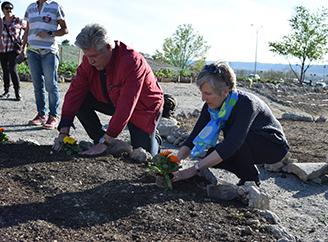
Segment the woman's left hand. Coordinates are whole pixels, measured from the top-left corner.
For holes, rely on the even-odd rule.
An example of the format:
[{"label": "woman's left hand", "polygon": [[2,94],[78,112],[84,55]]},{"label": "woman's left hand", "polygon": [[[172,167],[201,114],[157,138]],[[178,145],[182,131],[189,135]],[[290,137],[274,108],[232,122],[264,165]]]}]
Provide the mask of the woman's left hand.
[{"label": "woman's left hand", "polygon": [[189,168],[184,170],[177,171],[172,173],[173,175],[173,182],[175,182],[183,180],[190,178],[194,176],[198,173],[194,167],[193,166]]}]

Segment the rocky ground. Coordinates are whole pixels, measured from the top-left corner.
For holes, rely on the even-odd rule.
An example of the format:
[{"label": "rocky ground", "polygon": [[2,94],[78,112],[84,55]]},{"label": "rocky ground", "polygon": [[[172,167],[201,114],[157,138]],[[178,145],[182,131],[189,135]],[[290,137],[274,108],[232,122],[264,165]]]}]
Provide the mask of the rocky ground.
[{"label": "rocky ground", "polygon": [[[58,132],[25,125],[36,115],[32,83],[22,82],[23,102],[16,102],[10,99],[0,99],[0,127],[4,128],[11,142],[0,145],[0,173],[2,178],[0,182],[0,241],[234,241],[277,241],[277,237],[268,228],[274,221],[247,207],[240,200],[224,201],[208,198],[204,188],[209,182],[200,177],[174,184],[174,189],[170,191],[157,185],[157,177],[144,172],[147,168],[146,164],[134,161],[127,157],[116,158],[106,154],[93,157],[87,157],[76,155],[67,155],[61,152],[50,153],[52,143]],[[292,174],[270,173],[260,167],[262,184],[261,188],[268,193],[272,210],[280,219],[283,226],[299,241],[328,241],[327,218],[328,214],[327,197],[327,184],[318,185],[310,182],[304,183]],[[278,118],[287,111],[312,114],[316,117],[323,115],[327,117],[327,94],[325,90],[319,89],[291,88],[256,84],[250,89],[245,84],[240,84],[239,88],[253,92],[261,97],[270,107]],[[292,158],[297,158],[301,162],[325,162],[327,153],[327,123],[280,120],[291,146]],[[195,120],[190,114],[196,109],[200,109],[202,104],[199,92],[194,84],[176,83],[161,83],[164,92],[172,94],[178,98],[179,104],[175,114],[181,125],[190,130]],[[88,140],[80,124],[76,121],[77,130],[72,131],[72,136],[79,141]],[[229,182],[236,183],[239,179],[223,171],[215,171],[216,176]],[[14,142],[20,139],[24,140],[31,139],[39,142],[41,146]],[[175,154],[179,149],[165,142],[162,148],[171,150]],[[69,84],[59,83],[62,98]],[[119,138],[125,140],[128,136],[125,130]],[[107,117],[100,116],[103,123],[107,124]]]}]

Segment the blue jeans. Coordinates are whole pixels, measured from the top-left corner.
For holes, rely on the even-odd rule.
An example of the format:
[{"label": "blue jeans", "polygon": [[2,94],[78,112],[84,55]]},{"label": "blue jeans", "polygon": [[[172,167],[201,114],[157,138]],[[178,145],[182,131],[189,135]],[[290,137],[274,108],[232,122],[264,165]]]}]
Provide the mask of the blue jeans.
[{"label": "blue jeans", "polygon": [[60,96],[57,84],[58,80],[57,73],[59,62],[59,58],[57,54],[50,53],[42,57],[41,55],[32,51],[27,50],[28,63],[33,83],[37,109],[38,112],[41,112],[42,115],[45,115],[47,111],[46,102],[46,91],[48,92],[49,110],[49,115],[56,117],[58,116],[58,112],[59,100]]}]

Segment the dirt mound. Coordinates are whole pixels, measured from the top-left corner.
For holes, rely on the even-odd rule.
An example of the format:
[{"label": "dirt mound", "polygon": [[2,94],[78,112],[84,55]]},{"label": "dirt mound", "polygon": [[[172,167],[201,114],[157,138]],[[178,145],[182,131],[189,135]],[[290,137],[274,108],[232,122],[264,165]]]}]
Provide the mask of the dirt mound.
[{"label": "dirt mound", "polygon": [[93,157],[84,157],[77,155],[67,155],[61,152],[55,152],[50,155],[51,146],[39,146],[10,142],[0,145],[0,174],[2,178],[0,184],[1,198],[0,241],[28,241],[32,240],[39,241],[216,241],[275,241],[273,235],[264,227],[271,222],[266,220],[255,211],[247,207],[237,200],[227,202],[207,198],[205,187],[208,182],[202,178],[198,177],[174,184],[172,191],[156,186],[156,176],[144,172],[147,168],[145,164],[141,164],[126,158],[114,158],[110,155],[105,154]]}]

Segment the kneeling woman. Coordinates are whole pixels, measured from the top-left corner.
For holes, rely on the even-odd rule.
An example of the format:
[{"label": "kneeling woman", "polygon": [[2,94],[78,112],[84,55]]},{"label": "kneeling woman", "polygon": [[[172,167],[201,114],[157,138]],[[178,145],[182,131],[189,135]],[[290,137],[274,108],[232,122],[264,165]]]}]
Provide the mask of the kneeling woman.
[{"label": "kneeling woman", "polygon": [[[289,146],[281,125],[264,102],[256,96],[247,92],[241,91],[236,89],[236,78],[233,70],[227,63],[218,61],[204,66],[198,76],[196,83],[202,94],[202,100],[205,101],[199,118],[191,134],[186,140],[177,155],[180,161],[186,158],[190,155],[197,156],[210,146],[204,158],[192,167],[174,173],[173,181],[178,181],[190,178],[195,175],[200,171],[210,167],[225,169],[235,174],[240,180],[238,185],[242,185],[246,181],[255,181],[259,186],[259,172],[254,164],[272,164],[280,161],[288,152]],[[221,128],[223,132],[224,140],[218,143],[218,138]]]}]

